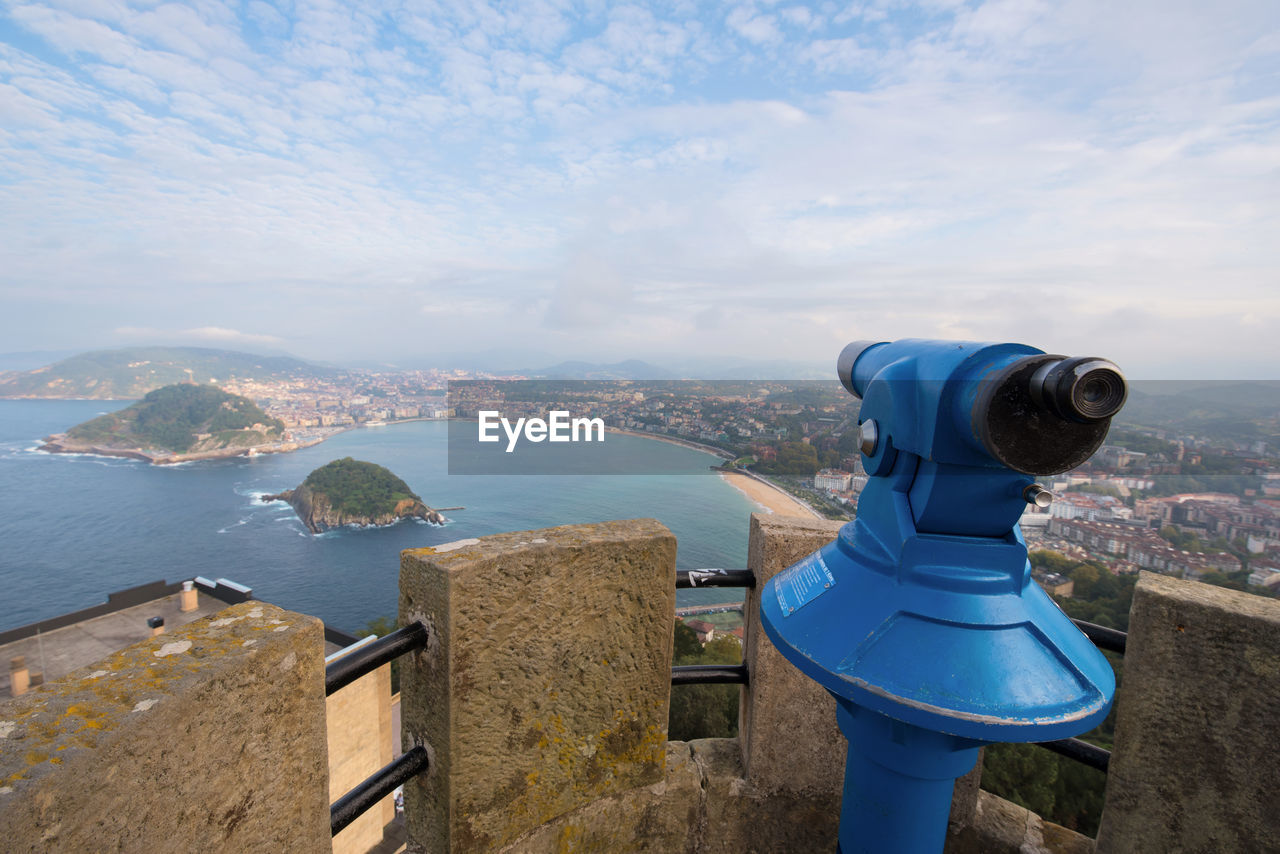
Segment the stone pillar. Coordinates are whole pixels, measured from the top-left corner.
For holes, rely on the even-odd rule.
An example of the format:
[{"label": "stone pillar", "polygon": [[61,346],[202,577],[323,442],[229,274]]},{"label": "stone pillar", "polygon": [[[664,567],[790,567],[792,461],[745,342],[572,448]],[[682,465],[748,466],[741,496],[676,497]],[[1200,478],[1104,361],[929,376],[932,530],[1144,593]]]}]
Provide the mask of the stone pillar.
[{"label": "stone pillar", "polygon": [[762,795],[780,791],[833,795],[838,807],[842,786],[847,744],[836,723],[834,698],[784,659],[765,635],[759,618],[759,598],[767,581],[794,562],[834,539],[841,525],[833,521],[755,513],[750,520],[748,566],[755,575],[756,587],[748,591],[744,607],[745,633],[744,655],[749,667],[750,684],[740,705],[740,732],[746,781]]},{"label": "stone pillar", "polygon": [[402,659],[402,712],[405,746],[425,744],[431,758],[430,771],[405,785],[409,851],[440,852],[492,852],[562,814],[607,796],[664,780],[674,613],[676,539],[655,520],[630,520],[512,533],[405,551],[400,566],[400,623],[422,620],[430,632],[427,649]]},{"label": "stone pillar", "polygon": [[1117,700],[1117,725],[1097,848],[1098,852],[1273,851],[1280,837],[1280,812],[1274,800],[1280,789],[1280,756],[1274,744],[1280,717],[1280,601],[1143,572],[1134,593],[1122,683]]},{"label": "stone pillar", "polygon": [[322,626],[319,620],[250,601],[134,645],[22,697],[0,703],[0,823],[6,851],[326,851],[329,844]]},{"label": "stone pillar", "polygon": [[30,674],[25,661],[25,656],[17,656],[11,659],[10,671],[11,687],[11,695],[16,698],[27,692],[30,686]]},{"label": "stone pillar", "polygon": [[198,592],[195,590],[193,581],[184,581],[182,590],[179,593],[179,609],[181,613],[188,613],[197,610],[199,606],[198,599]]}]

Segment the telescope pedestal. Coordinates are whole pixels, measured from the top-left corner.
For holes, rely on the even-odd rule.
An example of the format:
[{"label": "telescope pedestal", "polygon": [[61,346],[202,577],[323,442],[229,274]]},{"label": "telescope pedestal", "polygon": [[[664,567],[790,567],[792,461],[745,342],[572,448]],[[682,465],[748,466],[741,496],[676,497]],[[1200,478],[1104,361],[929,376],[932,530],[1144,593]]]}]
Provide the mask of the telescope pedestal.
[{"label": "telescope pedestal", "polygon": [[891,851],[900,854],[929,854],[943,850],[955,780],[973,768],[982,743],[916,727],[857,706],[837,697],[837,720],[849,743],[839,830],[838,854],[877,854]]}]

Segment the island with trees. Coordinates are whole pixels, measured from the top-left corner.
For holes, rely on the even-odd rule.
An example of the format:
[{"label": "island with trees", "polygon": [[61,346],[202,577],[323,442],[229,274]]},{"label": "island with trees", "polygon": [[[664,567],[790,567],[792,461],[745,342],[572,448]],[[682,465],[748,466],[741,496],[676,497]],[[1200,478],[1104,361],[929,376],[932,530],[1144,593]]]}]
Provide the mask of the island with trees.
[{"label": "island with trees", "polygon": [[395,524],[403,519],[419,519],[434,524],[443,524],[446,520],[440,511],[427,506],[408,486],[404,481],[382,466],[346,457],[329,463],[311,472],[299,487],[278,494],[263,496],[262,502],[285,501],[292,506],[300,519],[313,534],[344,526],[377,527]]},{"label": "island with trees", "polygon": [[40,450],[57,453],[86,453],[134,458],[157,464],[295,450],[304,444],[288,440],[283,421],[267,414],[247,398],[226,392],[213,386],[183,383],[157,388],[125,409],[102,415],[72,427],[65,433],[47,437]]}]

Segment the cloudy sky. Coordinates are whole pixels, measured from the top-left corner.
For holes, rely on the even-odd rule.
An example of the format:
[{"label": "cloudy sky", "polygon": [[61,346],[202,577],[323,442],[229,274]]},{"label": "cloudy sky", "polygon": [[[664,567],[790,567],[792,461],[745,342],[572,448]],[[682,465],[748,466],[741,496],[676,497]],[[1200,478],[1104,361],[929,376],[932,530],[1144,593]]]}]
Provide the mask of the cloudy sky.
[{"label": "cloudy sky", "polygon": [[1111,356],[1136,375],[1276,378],[1280,344],[1280,7],[1274,0],[1202,0],[785,3],[425,2],[130,2],[123,0],[0,1],[0,350],[61,349],[181,341],[334,359],[394,359],[499,350],[601,360],[638,357],[662,364],[706,355],[828,363],[849,339],[916,336],[1022,341],[1054,351]]}]

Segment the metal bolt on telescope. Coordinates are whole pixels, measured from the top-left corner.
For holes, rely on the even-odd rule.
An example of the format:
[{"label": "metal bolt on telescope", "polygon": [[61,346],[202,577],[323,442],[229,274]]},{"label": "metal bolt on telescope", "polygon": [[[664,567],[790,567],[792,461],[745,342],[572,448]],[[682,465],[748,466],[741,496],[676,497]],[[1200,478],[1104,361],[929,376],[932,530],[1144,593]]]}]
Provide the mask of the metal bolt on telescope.
[{"label": "metal bolt on telescope", "polygon": [[1028,502],[1044,507],[1050,497],[1033,478],[1079,467],[1100,446],[1128,391],[1117,366],[1097,358],[1065,358],[1022,345],[908,339],[890,343],[855,342],[842,351],[836,368],[844,387],[862,400],[859,417],[862,460],[870,480],[860,496],[856,520],[841,528],[837,539],[772,578],[761,595],[762,624],[769,638],[789,661],[835,696],[838,722],[849,743],[839,834],[841,854],[942,851],[955,779],[973,768],[980,747],[988,743],[1056,740],[1086,732],[1104,720],[1114,695],[1115,677],[1105,658],[1032,579],[1018,520]]}]

